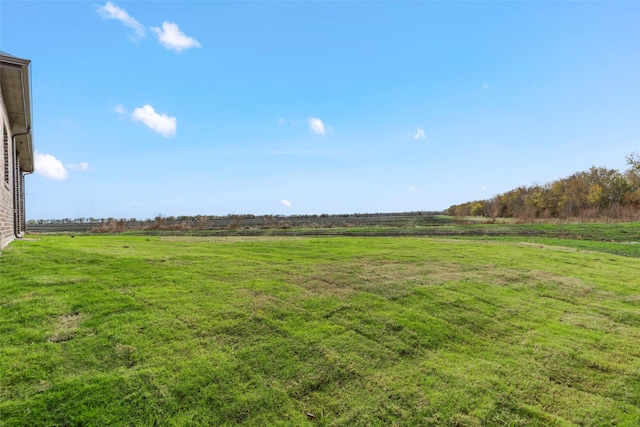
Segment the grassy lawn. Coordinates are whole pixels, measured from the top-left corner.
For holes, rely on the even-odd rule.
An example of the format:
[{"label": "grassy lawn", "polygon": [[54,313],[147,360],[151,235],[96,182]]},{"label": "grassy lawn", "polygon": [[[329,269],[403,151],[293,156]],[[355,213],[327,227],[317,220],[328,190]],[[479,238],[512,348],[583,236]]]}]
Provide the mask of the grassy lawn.
[{"label": "grassy lawn", "polygon": [[483,239],[519,242],[530,242],[566,246],[582,250],[593,250],[640,258],[640,222],[614,223],[532,223],[521,224],[500,222],[493,224],[468,221],[453,225],[453,217],[446,221],[441,217],[441,225],[407,224],[395,227],[376,226],[366,227],[340,227],[324,228],[258,229],[254,228],[231,230],[220,230],[196,229],[172,231],[168,230],[135,230],[121,234],[152,236],[181,236],[188,235],[206,237],[225,237],[288,236],[292,237],[311,236],[390,237],[394,236],[415,237],[445,237],[469,239]]},{"label": "grassy lawn", "polygon": [[338,237],[108,236],[35,236],[35,241],[15,241],[0,255],[0,426],[159,425],[338,425],[563,426],[640,425],[640,259],[617,255],[606,242],[583,240],[584,249],[565,236],[519,239],[515,237],[476,239],[432,237]]}]

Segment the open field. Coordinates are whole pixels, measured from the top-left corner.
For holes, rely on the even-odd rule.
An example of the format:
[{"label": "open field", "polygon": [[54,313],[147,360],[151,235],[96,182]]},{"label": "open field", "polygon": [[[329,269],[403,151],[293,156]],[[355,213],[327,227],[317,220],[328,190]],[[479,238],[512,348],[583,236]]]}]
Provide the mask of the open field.
[{"label": "open field", "polygon": [[351,236],[134,235],[44,235],[12,243],[0,256],[0,425],[411,425],[479,426],[483,425],[640,426],[640,262],[636,248],[618,255],[617,247],[638,248],[637,224],[609,228],[593,225],[566,233],[550,227],[546,235],[451,233],[450,237],[366,237],[366,230]]},{"label": "open field", "polygon": [[[247,224],[245,219],[238,223],[238,227],[229,228],[229,219],[210,221],[203,227],[190,224],[184,227],[172,228],[184,223],[166,224],[166,228],[146,228],[128,229],[126,225],[120,234],[147,236],[182,236],[186,235],[208,237],[243,236],[368,236],[443,237],[485,239],[493,239],[498,238],[503,241],[526,242],[569,246],[577,249],[602,251],[627,256],[640,257],[640,222],[578,223],[557,222],[517,223],[507,220],[494,223],[482,222],[482,218],[474,217],[460,219],[439,215],[408,215],[352,216],[334,216],[323,218],[322,227],[309,227],[309,222],[317,219],[288,217],[280,220],[285,226],[277,222],[265,223],[261,225]],[[30,226],[30,231],[46,234],[72,234],[77,235],[94,234],[90,229],[100,229],[97,224],[83,224],[62,223],[35,225]],[[369,225],[352,226],[355,222]],[[264,218],[255,221],[265,221]]]},{"label": "open field", "polygon": [[455,225],[419,226],[410,225],[391,227],[338,227],[314,229],[303,228],[291,229],[204,230],[173,231],[167,230],[142,230],[126,232],[130,235],[155,236],[181,236],[188,235],[206,237],[229,237],[286,236],[290,237],[331,236],[372,237],[440,237],[463,239],[495,240],[517,242],[537,243],[571,247],[580,250],[592,250],[627,256],[640,257],[640,223],[613,223],[603,224],[585,223],[549,224],[511,224],[505,223],[485,224],[476,224],[472,222]]}]

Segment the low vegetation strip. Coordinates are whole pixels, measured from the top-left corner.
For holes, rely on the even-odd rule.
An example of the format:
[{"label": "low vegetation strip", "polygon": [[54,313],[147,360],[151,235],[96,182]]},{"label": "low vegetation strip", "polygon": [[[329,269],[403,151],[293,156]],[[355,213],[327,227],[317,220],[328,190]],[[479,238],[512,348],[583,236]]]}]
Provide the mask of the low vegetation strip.
[{"label": "low vegetation strip", "polygon": [[264,215],[260,216],[248,215],[209,216],[203,215],[193,216],[165,217],[159,216],[154,219],[146,219],[84,218],[53,220],[30,220],[27,224],[27,231],[38,233],[73,232],[93,232],[97,233],[116,232],[121,232],[129,230],[170,230],[182,232],[192,230],[255,230],[300,228],[323,229],[335,227],[395,226],[420,225],[439,225],[452,223],[455,219],[433,212],[408,212],[400,213],[351,214],[335,215],[298,215],[284,216]]},{"label": "low vegetation strip", "polygon": [[595,247],[581,252],[549,237],[545,244],[494,238],[483,240],[402,237],[160,236],[99,235],[73,237],[48,235],[11,243],[0,258],[0,424],[11,425],[340,425],[622,425],[640,425],[640,265],[636,258],[619,256]]}]

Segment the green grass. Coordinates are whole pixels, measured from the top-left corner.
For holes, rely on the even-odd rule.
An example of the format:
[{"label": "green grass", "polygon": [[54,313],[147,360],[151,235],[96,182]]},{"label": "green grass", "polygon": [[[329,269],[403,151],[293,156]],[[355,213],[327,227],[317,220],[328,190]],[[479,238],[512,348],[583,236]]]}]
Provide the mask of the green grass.
[{"label": "green grass", "polygon": [[640,261],[635,257],[612,254],[606,241],[581,240],[590,247],[578,248],[575,239],[544,237],[518,239],[513,235],[494,240],[394,237],[39,236],[36,241],[15,241],[0,256],[0,425],[48,426],[113,425],[303,425],[311,422],[306,413],[315,414],[315,425],[398,425],[501,426],[640,425]]},{"label": "green grass", "polygon": [[138,230],[121,233],[125,235],[164,236],[179,236],[188,235],[205,237],[258,236],[379,236],[452,237],[457,238],[494,240],[498,238],[502,241],[527,242],[568,246],[580,250],[592,250],[640,258],[640,222],[584,223],[532,223],[520,224],[501,222],[493,224],[479,224],[466,220],[457,225],[452,225],[453,218],[442,217],[439,221],[444,225],[406,225],[395,227],[359,227],[345,228],[341,227],[329,228],[255,229],[255,228],[232,230],[182,230],[178,231],[162,230]]}]

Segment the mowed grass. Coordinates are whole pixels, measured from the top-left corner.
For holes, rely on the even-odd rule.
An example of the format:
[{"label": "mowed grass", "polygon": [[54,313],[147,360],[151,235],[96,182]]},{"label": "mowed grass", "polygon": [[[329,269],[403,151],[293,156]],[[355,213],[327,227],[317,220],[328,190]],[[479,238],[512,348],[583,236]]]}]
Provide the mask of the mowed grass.
[{"label": "mowed grass", "polygon": [[0,425],[48,426],[161,425],[336,425],[563,426],[640,425],[640,259],[531,242],[397,237],[273,237],[41,236],[34,241],[15,241],[0,256]]}]

